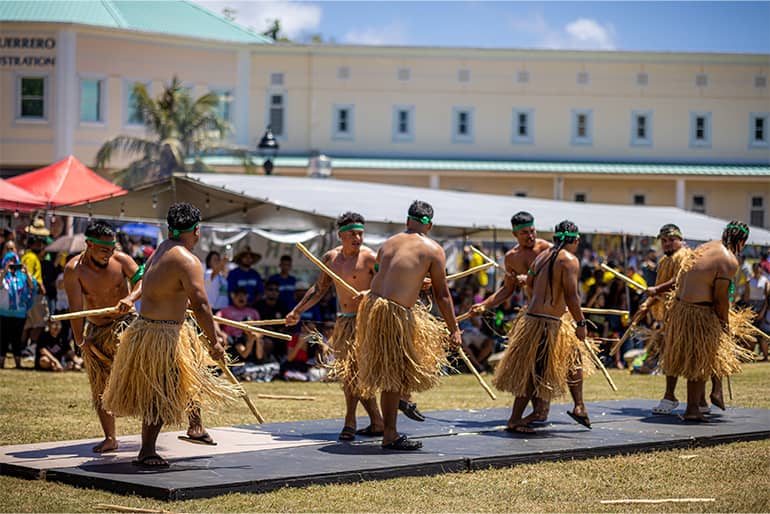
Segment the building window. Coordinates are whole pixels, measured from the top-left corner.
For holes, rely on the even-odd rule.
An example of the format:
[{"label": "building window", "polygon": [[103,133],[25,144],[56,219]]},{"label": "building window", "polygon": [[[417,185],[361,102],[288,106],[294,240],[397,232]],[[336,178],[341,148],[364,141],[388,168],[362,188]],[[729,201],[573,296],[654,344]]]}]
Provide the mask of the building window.
[{"label": "building window", "polygon": [[534,142],[533,123],[533,113],[532,109],[524,109],[514,108],[512,116],[512,142],[518,144],[531,144]]},{"label": "building window", "polygon": [[148,81],[142,81],[124,80],[126,113],[125,116],[125,124],[128,125],[139,126],[144,124],[143,114],[139,108],[138,101],[134,90],[136,85],[144,85],[144,86],[149,96],[150,92],[150,87],[151,83]]},{"label": "building window", "polygon": [[458,81],[464,83],[466,83],[470,81],[470,70],[466,69],[462,69],[458,71]]},{"label": "building window", "polygon": [[645,72],[641,72],[636,74],[636,84],[639,86],[647,86],[649,82],[649,77],[647,73]]},{"label": "building window", "polygon": [[571,133],[572,139],[571,141],[572,145],[592,145],[593,141],[592,136],[593,129],[592,114],[592,110],[572,110],[572,128]]},{"label": "building window", "polygon": [[749,138],[749,146],[753,148],[767,148],[770,144],[770,139],[768,135],[768,125],[770,122],[770,113],[750,113]]},{"label": "building window", "polygon": [[353,140],[354,135],[353,127],[354,105],[335,105],[333,108],[333,128],[332,135],[333,139]]},{"label": "building window", "polygon": [[212,89],[210,92],[218,98],[218,103],[216,108],[216,112],[219,117],[229,124],[232,120],[233,93],[232,89]]},{"label": "building window", "polygon": [[414,140],[414,106],[393,106],[393,118],[392,137],[393,141],[402,142],[410,142]]},{"label": "building window", "polygon": [[711,148],[711,113],[705,113],[691,112],[690,147],[701,148]]},{"label": "building window", "polygon": [[574,196],[574,201],[577,202],[585,203],[587,200],[587,195],[588,194],[580,192],[582,193],[575,193]]},{"label": "building window", "polygon": [[692,203],[691,210],[696,213],[705,214],[706,212],[706,201],[704,195],[692,195]]},{"label": "building window", "polygon": [[632,146],[652,146],[652,111],[632,111],[631,116],[631,136],[630,141]]},{"label": "building window", "polygon": [[345,80],[350,78],[350,68],[347,66],[340,66],[337,70],[337,78],[341,80]]},{"label": "building window", "polygon": [[578,73],[576,78],[577,84],[584,85],[585,85],[589,83],[590,76],[588,72],[582,71]]},{"label": "building window", "polygon": [[646,203],[646,196],[643,194],[634,194],[633,197],[633,205],[645,205]]},{"label": "building window", "polygon": [[516,78],[518,83],[528,83],[530,79],[530,75],[528,71],[526,70],[521,70],[517,72]]},{"label": "building window", "polygon": [[18,79],[18,87],[19,91],[18,102],[18,118],[24,120],[45,120],[47,117],[46,103],[47,87],[47,76],[20,76]]},{"label": "building window", "polygon": [[696,87],[706,87],[708,84],[708,76],[705,74],[699,74],[697,75],[696,76]]},{"label": "building window", "polygon": [[397,71],[397,77],[399,81],[406,81],[410,80],[410,69],[408,68],[399,68]]},{"label": "building window", "polygon": [[514,194],[515,198],[516,197],[524,198],[528,196],[526,191],[516,191]]},{"label": "building window", "polygon": [[97,79],[87,79],[85,78],[80,80],[80,121],[88,123],[103,123],[104,119],[103,106],[104,106],[103,93],[104,81]]},{"label": "building window", "polygon": [[284,73],[271,73],[270,78],[270,85],[273,86],[280,86],[284,85]]},{"label": "building window", "polygon": [[767,77],[762,75],[759,75],[754,77],[754,84],[755,88],[766,88],[767,86]]},{"label": "building window", "polygon": [[474,138],[473,123],[473,109],[466,107],[454,107],[452,119],[453,126],[452,131],[452,140],[456,143],[472,143]]},{"label": "building window", "polygon": [[268,123],[275,137],[285,137],[285,115],[286,101],[285,94],[281,93],[270,93],[268,96]]},{"label": "building window", "polygon": [[765,227],[765,221],[764,196],[751,196],[751,206],[749,220],[749,224],[752,226],[761,227]]}]

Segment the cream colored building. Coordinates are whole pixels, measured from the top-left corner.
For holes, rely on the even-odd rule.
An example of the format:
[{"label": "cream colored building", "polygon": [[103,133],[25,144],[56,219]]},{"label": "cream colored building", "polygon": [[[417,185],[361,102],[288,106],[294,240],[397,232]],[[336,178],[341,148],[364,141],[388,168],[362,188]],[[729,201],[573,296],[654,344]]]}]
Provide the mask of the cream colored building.
[{"label": "cream colored building", "polygon": [[[145,82],[154,95],[176,74],[196,95],[212,90],[222,95],[221,111],[234,127],[229,143],[254,149],[269,124],[281,146],[274,173],[286,175],[306,174],[310,152],[319,151],[331,158],[334,176],[339,178],[576,201],[677,206],[724,218],[744,219],[754,225],[767,226],[770,197],[770,55],[554,51],[268,44],[265,39],[186,2],[89,2],[93,12],[70,13],[78,2],[2,2],[0,10],[0,167],[6,175],[46,164],[70,154],[91,164],[101,143],[119,134],[144,134],[131,107],[133,83]],[[236,159],[212,156],[208,163],[222,171],[241,171]]]}]

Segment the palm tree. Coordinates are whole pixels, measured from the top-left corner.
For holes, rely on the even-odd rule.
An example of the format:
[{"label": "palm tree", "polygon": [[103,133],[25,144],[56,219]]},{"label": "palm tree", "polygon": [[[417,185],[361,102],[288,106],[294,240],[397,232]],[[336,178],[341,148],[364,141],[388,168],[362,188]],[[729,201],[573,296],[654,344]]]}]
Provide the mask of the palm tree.
[{"label": "palm tree", "polygon": [[[96,168],[104,169],[117,151],[142,156],[115,174],[115,182],[126,188],[132,188],[144,183],[162,179],[176,172],[195,171],[211,171],[201,158],[206,152],[225,148],[243,159],[245,171],[250,174],[254,169],[249,153],[245,149],[223,147],[220,142],[230,130],[230,125],[218,115],[219,96],[214,93],[207,93],[194,100],[178,80],[175,76],[155,101],[149,96],[144,84],[135,84],[133,90],[137,108],[149,137],[121,135],[105,142],[98,151],[96,158]],[[187,163],[192,158],[192,164]]]}]

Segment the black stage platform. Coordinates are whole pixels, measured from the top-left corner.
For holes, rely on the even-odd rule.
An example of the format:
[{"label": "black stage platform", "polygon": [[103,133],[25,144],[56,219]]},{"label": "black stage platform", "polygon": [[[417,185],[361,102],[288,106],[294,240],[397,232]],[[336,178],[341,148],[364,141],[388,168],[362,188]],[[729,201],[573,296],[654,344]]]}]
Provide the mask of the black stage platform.
[{"label": "black stage platform", "polygon": [[[75,485],[169,500],[208,497],[234,492],[264,492],[287,486],[349,482],[480,469],[541,461],[582,458],[770,438],[770,410],[731,407],[724,411],[712,412],[710,424],[685,424],[675,416],[652,416],[649,411],[658,401],[643,400],[599,401],[588,405],[593,431],[577,425],[565,413],[569,405],[552,405],[550,422],[537,428],[537,435],[513,435],[502,430],[510,412],[508,408],[427,412],[427,422],[418,423],[399,416],[399,430],[423,441],[424,449],[414,452],[382,451],[379,438],[359,438],[351,443],[338,442],[337,437],[342,425],[339,419],[215,428],[208,430],[219,443],[215,447],[189,444],[178,440],[179,431],[160,434],[158,451],[172,463],[169,469],[145,470],[131,464],[139,446],[139,436],[120,437],[120,452],[97,457],[89,450],[98,440],[71,441],[0,447],[0,474],[45,479]],[[359,427],[365,426],[365,418],[359,418]]]}]

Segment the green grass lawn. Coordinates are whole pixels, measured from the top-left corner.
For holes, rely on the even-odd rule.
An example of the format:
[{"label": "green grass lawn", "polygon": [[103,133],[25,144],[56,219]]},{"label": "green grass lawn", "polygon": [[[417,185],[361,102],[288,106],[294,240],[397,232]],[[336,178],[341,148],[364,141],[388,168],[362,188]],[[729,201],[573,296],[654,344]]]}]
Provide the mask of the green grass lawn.
[{"label": "green grass lawn", "polygon": [[[56,483],[0,477],[0,509],[4,512],[93,512],[100,503],[184,512],[344,512],[461,512],[543,511],[648,512],[770,512],[770,440],[606,458],[522,465],[516,467],[422,477],[279,490],[264,494],[232,494],[209,499],[169,502],[117,495],[97,490],[81,489]],[[86,375],[77,373],[54,374],[0,369],[0,445],[101,437],[101,429],[90,407],[90,396]],[[337,384],[276,382],[267,384],[246,384],[246,388],[269,423],[342,416],[342,394]],[[440,387],[416,397],[422,411],[510,406],[510,397],[500,394],[498,401],[492,401],[469,375],[445,377]],[[601,375],[592,376],[585,385],[586,401],[633,398],[659,398],[664,388],[664,377],[632,375],[622,371],[610,371],[620,391],[612,393]],[[732,379],[734,398],[729,404],[747,407],[770,408],[770,364],[752,363]],[[715,503],[690,503],[643,505],[601,505],[598,500],[624,498],[676,498],[717,498]],[[243,402],[233,404],[231,410],[206,417],[207,426],[225,426],[254,422]],[[257,394],[314,395],[317,401],[293,402],[255,399]],[[139,433],[139,423],[135,420],[119,419],[119,434]],[[677,390],[681,400],[686,392],[682,382]]]}]

